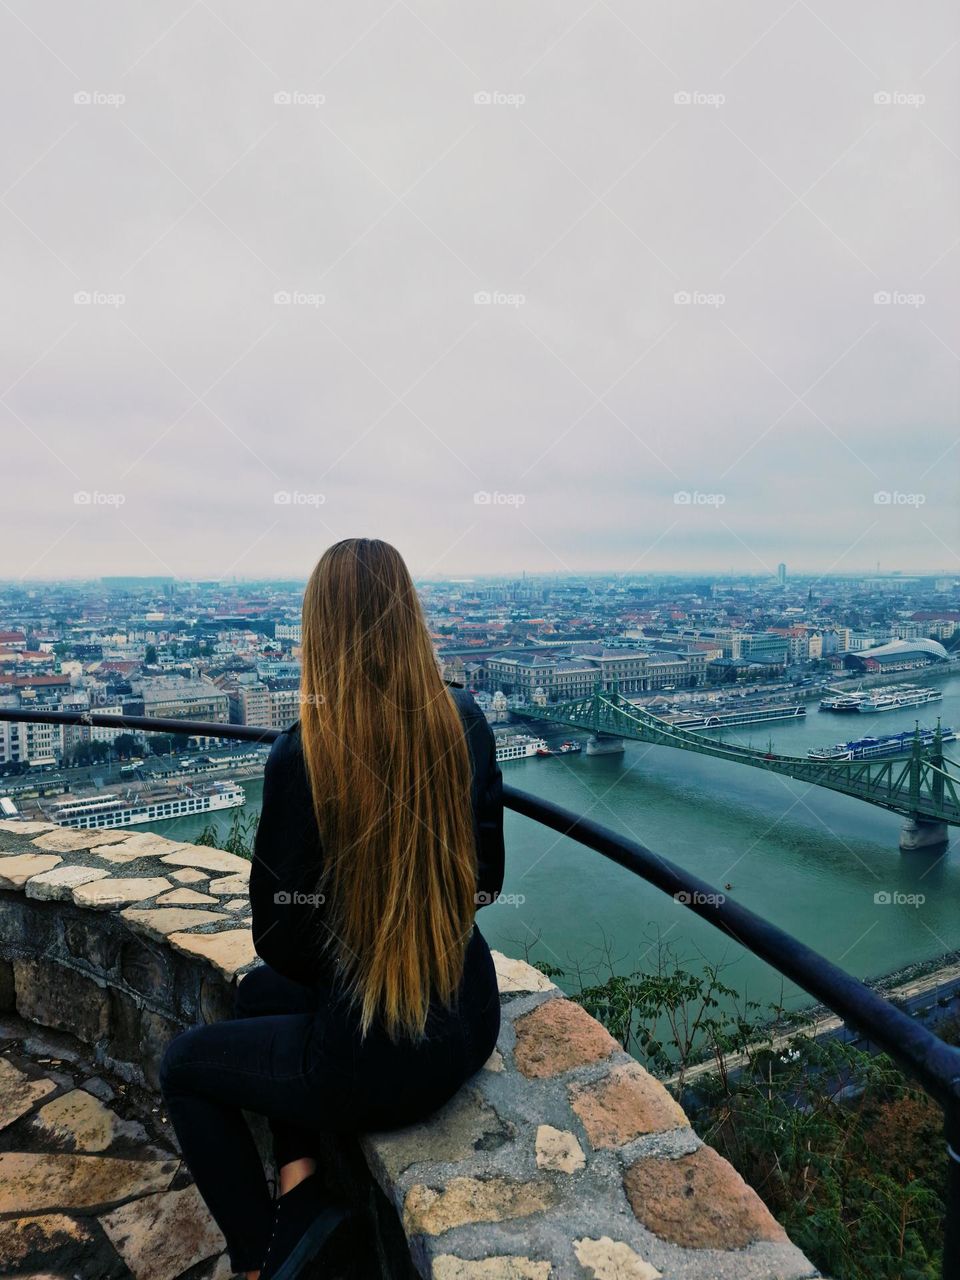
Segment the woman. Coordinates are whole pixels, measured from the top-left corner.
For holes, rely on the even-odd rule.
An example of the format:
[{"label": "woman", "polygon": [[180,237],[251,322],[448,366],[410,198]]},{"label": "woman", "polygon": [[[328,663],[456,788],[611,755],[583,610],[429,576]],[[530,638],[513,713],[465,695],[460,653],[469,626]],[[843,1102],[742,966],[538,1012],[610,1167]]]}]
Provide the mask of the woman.
[{"label": "woman", "polygon": [[[477,906],[496,898],[503,881],[502,784],[492,731],[470,695],[442,683],[412,580],[397,550],[382,541],[348,538],[325,552],[308,582],[303,603],[301,720],[277,739],[267,763],[250,883],[254,945],[264,964],[240,981],[236,1020],[192,1029],[171,1042],[161,1069],[161,1088],[189,1170],[227,1241],[232,1266],[254,1280],[294,1280],[345,1215],[318,1188],[315,1138],[321,1132],[361,1132],[408,1125],[444,1104],[492,1053],[499,1029],[499,998],[490,951],[473,922]],[[243,1110],[264,1114],[271,1124],[280,1184],[275,1206]]]}]

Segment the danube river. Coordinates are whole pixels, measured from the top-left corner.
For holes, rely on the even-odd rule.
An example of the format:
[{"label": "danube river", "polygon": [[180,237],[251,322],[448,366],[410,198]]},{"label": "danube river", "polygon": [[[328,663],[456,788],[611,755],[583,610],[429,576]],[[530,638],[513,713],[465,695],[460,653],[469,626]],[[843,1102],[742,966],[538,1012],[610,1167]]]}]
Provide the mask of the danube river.
[{"label": "danube river", "polygon": [[[947,854],[899,853],[900,817],[851,798],[742,766],[681,751],[628,742],[622,756],[533,758],[503,764],[504,779],[630,835],[692,871],[739,902],[780,926],[859,977],[877,977],[960,949],[960,838],[955,827]],[[507,900],[483,909],[479,924],[493,946],[565,967],[589,966],[606,940],[621,972],[652,961],[651,940],[657,932],[689,960],[701,956],[730,962],[723,980],[751,998],[767,1003],[780,995],[781,977],[665,895],[599,855],[510,812],[505,819],[508,869],[504,890]],[[918,712],[844,716],[818,712],[813,702],[805,719],[770,723],[724,734],[726,740],[802,756],[811,746],[913,728]],[[919,709],[921,723],[960,726],[960,675],[942,684],[944,700]],[[188,841],[205,825],[201,816],[151,828]],[[261,783],[244,782],[250,814],[259,811]],[[212,815],[221,833],[229,827],[234,811]],[[810,1003],[787,987],[788,1003]],[[959,743],[946,746],[946,755],[960,760]],[[550,731],[552,741],[570,736],[567,730]],[[900,894],[913,900],[909,904],[884,900]]]}]

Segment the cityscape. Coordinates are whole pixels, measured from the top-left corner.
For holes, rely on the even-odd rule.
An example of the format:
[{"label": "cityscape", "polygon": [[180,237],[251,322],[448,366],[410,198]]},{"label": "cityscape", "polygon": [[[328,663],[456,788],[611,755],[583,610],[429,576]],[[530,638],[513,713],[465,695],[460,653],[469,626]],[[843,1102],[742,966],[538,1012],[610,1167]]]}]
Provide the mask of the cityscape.
[{"label": "cityscape", "polygon": [[[502,723],[539,697],[549,703],[589,695],[598,684],[654,706],[722,706],[745,690],[777,702],[818,693],[838,681],[919,673],[947,674],[960,662],[960,580],[955,576],[790,578],[783,563],[776,578],[588,575],[426,581],[418,584],[424,612],[444,679],[469,689],[492,721]],[[195,720],[283,729],[298,719],[301,584],[280,582],[189,582],[160,578],[107,578],[92,582],[0,583],[0,706]],[[0,778],[38,780],[45,793],[52,786],[44,774],[116,758],[116,742],[131,736],[118,729],[7,721],[0,722]],[[138,752],[170,745],[147,737],[136,740]]]}]

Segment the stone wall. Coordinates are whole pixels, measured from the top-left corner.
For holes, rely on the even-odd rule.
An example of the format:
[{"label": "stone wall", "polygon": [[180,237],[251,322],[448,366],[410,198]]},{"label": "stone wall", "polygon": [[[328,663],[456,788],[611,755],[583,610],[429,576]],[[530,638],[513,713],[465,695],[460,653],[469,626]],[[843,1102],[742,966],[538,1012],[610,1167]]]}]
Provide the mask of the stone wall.
[{"label": "stone wall", "polygon": [[[440,1280],[657,1280],[734,1280],[792,1280],[817,1274],[733,1168],[697,1138],[682,1111],[663,1086],[620,1049],[604,1028],[529,965],[496,954],[503,1015],[501,1037],[493,1057],[447,1107],[423,1124],[390,1134],[366,1134],[357,1149],[332,1142],[330,1157],[378,1241],[378,1273],[385,1280],[422,1276]],[[249,928],[248,864],[238,856],[142,833],[70,831],[37,823],[0,821],[0,1009],[79,1037],[107,1069],[131,1081],[155,1088],[159,1062],[168,1041],[183,1027],[229,1016],[235,984],[257,963]]]}]

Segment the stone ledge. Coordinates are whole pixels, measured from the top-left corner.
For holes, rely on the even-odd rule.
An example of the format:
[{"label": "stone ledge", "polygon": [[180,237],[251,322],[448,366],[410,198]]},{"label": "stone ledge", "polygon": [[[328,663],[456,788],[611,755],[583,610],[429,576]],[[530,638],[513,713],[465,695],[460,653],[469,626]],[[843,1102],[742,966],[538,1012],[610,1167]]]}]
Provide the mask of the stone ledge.
[{"label": "stone ledge", "polygon": [[[398,1221],[387,1233],[407,1242],[409,1255],[385,1265],[384,1280],[413,1274],[443,1280],[658,1280],[703,1280],[724,1274],[744,1280],[798,1280],[818,1274],[729,1164],[695,1137],[683,1112],[664,1087],[623,1051],[607,1031],[535,968],[495,952],[503,1025],[494,1056],[451,1102],[428,1121],[401,1131],[366,1135],[360,1143],[367,1166]],[[0,822],[0,988],[24,1018],[73,1033],[93,1046],[100,1060],[155,1088],[157,1068],[168,1041],[184,1026],[230,1016],[233,986],[257,963],[250,932],[246,890],[250,865],[235,855],[142,833],[66,831],[37,823]]]}]

